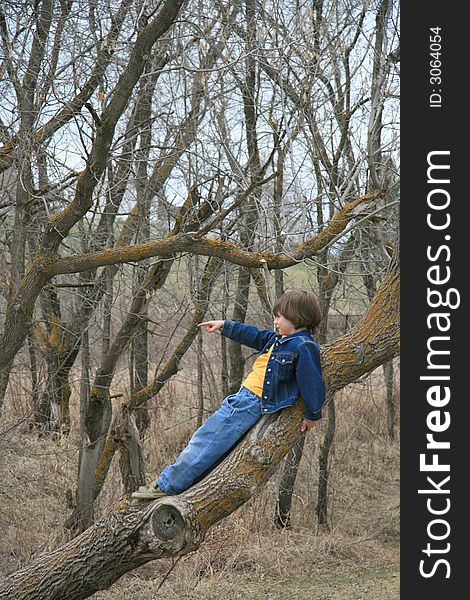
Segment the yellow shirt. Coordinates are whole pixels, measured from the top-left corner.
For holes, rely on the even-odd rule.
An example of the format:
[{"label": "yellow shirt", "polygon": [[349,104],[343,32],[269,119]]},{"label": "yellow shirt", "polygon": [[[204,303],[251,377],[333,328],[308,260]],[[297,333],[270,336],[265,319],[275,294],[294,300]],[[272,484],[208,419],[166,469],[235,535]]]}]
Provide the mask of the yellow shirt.
[{"label": "yellow shirt", "polygon": [[262,392],[265,375],[268,361],[271,355],[274,344],[273,344],[267,353],[261,354],[255,361],[251,371],[243,382],[242,385],[260,397],[262,396]]}]

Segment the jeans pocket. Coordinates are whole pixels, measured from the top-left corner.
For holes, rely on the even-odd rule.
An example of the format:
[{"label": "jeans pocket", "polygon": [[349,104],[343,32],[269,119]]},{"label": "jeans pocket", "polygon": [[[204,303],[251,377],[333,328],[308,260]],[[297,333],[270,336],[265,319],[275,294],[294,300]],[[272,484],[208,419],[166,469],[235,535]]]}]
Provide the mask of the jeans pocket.
[{"label": "jeans pocket", "polygon": [[258,416],[261,414],[260,399],[255,394],[244,388],[242,388],[235,394],[228,396],[225,400],[231,412],[231,417],[236,413],[248,412],[252,415]]},{"label": "jeans pocket", "polygon": [[229,411],[231,416],[234,414],[237,408],[237,394],[233,394],[228,396],[224,399],[223,404],[225,404]]}]

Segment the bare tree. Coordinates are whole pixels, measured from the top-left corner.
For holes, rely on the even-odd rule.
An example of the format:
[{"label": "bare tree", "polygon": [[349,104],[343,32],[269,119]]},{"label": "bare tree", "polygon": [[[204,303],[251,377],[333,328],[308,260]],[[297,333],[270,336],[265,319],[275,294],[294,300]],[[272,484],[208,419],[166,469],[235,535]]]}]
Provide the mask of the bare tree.
[{"label": "bare tree", "polygon": [[[0,398],[6,393],[10,373],[31,373],[35,419],[65,432],[71,427],[69,405],[72,369],[81,369],[78,479],[73,484],[74,508],[66,524],[81,532],[93,524],[95,505],[118,447],[124,488],[129,491],[143,479],[143,469],[134,420],[144,429],[144,408],[179,369],[196,336],[196,326],[216,297],[225,314],[242,321],[259,311],[260,320],[269,322],[272,300],[289,287],[289,267],[301,268],[320,298],[325,317],[319,340],[328,344],[327,326],[341,282],[356,281],[352,266],[358,261],[373,273],[376,289],[387,282],[385,240],[394,237],[396,192],[395,154],[396,61],[394,21],[397,8],[393,2],[344,4],[331,0],[308,5],[287,1],[228,3],[207,0],[170,2],[127,0],[110,2],[42,0],[33,5],[23,4],[18,15],[7,1],[0,10],[0,26],[4,58],[1,68],[0,90],[5,100],[0,112],[0,169],[6,182],[0,201],[0,242],[6,249],[1,268],[8,273],[0,305],[5,325],[0,337]],[[238,345],[222,346],[222,389],[227,392],[241,383],[247,356]],[[396,342],[389,344],[369,321],[370,330],[385,347],[370,364],[395,354]],[[198,256],[201,275],[191,289],[186,271]],[[177,308],[174,323],[164,299],[173,294]],[[127,360],[125,383],[115,381],[119,367]],[[369,252],[372,238],[380,241],[379,255]],[[377,319],[391,316],[374,301]],[[286,434],[284,449],[299,440]],[[44,381],[38,376],[38,365],[48,371]],[[341,344],[353,343],[347,333]]]}]

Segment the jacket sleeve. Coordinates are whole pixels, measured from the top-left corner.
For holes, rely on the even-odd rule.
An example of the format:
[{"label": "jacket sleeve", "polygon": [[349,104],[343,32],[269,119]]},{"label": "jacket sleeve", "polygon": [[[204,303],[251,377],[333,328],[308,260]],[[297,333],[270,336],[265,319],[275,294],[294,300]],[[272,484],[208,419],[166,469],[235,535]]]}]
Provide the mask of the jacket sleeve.
[{"label": "jacket sleeve", "polygon": [[310,420],[318,420],[322,418],[322,414],[321,410],[325,399],[326,392],[320,362],[320,350],[316,343],[313,342],[300,344],[298,352],[298,357],[296,365],[296,378],[300,393],[305,405],[304,418]]},{"label": "jacket sleeve", "polygon": [[224,325],[221,331],[222,335],[247,346],[261,351],[271,339],[277,335],[274,331],[268,330],[263,330],[259,329],[255,326],[229,320],[225,320]]}]

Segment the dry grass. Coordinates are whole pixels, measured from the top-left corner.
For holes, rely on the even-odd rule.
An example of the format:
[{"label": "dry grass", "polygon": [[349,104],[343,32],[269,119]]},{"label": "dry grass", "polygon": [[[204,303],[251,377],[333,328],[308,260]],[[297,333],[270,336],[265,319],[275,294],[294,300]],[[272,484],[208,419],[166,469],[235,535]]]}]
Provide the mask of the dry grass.
[{"label": "dry grass", "polygon": [[[111,588],[93,596],[101,600],[201,599],[286,598],[290,600],[361,600],[391,600],[398,597],[399,453],[398,441],[387,440],[382,372],[380,368],[372,377],[343,391],[337,398],[337,429],[331,460],[329,503],[329,527],[318,528],[315,512],[318,471],[318,454],[326,423],[322,422],[308,437],[295,491],[291,530],[277,531],[271,526],[279,476],[275,475],[261,493],[209,532],[199,551],[175,561],[167,559],[150,563],[126,575]],[[69,437],[39,437],[30,433],[25,425],[13,426],[18,420],[18,408],[9,403],[1,430],[11,429],[0,437],[0,575],[24,566],[36,556],[61,544],[67,538],[62,525],[67,512],[66,489],[73,489],[77,466],[79,441],[75,429]],[[155,475],[182,448],[194,429],[196,409],[190,381],[181,373],[168,385],[151,407],[152,422],[144,443],[148,474]],[[114,463],[97,506],[97,513],[106,512],[120,494],[119,471]],[[75,395],[73,411],[77,411]]]}]

